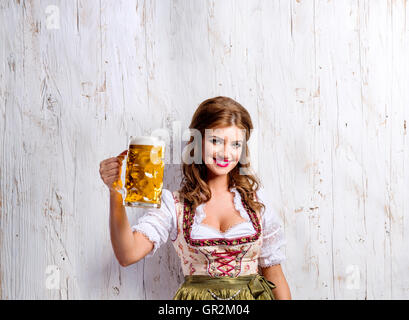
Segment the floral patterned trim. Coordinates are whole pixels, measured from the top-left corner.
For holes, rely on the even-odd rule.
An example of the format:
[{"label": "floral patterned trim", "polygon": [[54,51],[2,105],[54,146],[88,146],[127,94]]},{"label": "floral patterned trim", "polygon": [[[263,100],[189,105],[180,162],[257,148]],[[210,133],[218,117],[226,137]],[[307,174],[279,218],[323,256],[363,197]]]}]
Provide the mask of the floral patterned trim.
[{"label": "floral patterned trim", "polygon": [[253,235],[231,239],[222,238],[200,239],[192,239],[190,236],[193,223],[194,219],[194,215],[191,211],[191,207],[184,202],[183,207],[183,232],[185,240],[187,243],[193,246],[205,246],[228,245],[236,245],[254,242],[259,239],[261,232],[261,227],[260,222],[257,216],[257,213],[250,209],[242,198],[243,206],[249,215],[252,222],[253,226],[256,231]]},{"label": "floral patterned trim", "polygon": [[[172,191],[172,195],[174,202],[175,206],[176,222],[176,235],[175,239],[171,239],[172,242],[176,241],[177,237],[178,239],[179,231],[179,220],[178,215],[177,204],[180,202],[178,198],[178,191],[174,191],[173,193]],[[174,195],[177,194],[177,196]]]}]

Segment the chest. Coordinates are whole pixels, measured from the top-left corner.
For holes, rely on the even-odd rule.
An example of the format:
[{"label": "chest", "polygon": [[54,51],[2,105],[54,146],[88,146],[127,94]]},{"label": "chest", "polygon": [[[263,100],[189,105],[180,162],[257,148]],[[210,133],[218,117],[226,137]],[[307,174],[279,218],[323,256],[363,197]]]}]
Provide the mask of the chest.
[{"label": "chest", "polygon": [[205,214],[205,218],[202,220],[202,224],[209,226],[223,233],[234,226],[246,221],[241,215],[239,211],[235,208],[233,204],[229,203],[224,203],[220,201],[207,202],[203,208]]},{"label": "chest", "polygon": [[[261,230],[260,219],[258,212],[254,212],[245,207],[247,213],[253,226],[255,232],[250,232],[234,238],[216,237],[191,238],[194,215],[191,210],[190,206],[179,203],[177,204],[178,230],[178,235],[173,242],[176,251],[181,260],[182,269],[185,275],[209,275],[213,277],[236,277],[240,275],[246,275],[258,273],[258,264],[257,260],[259,256],[263,240],[261,236]],[[206,216],[203,221],[222,231],[228,229],[230,225],[244,221],[240,213],[235,207],[223,206],[218,207],[209,202],[203,207],[206,211]]]}]

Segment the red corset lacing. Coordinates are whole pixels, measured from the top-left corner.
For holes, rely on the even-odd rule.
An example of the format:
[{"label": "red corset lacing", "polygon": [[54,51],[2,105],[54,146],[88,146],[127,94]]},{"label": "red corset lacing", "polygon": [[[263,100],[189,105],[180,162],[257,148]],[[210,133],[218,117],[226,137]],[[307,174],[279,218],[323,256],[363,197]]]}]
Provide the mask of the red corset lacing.
[{"label": "red corset lacing", "polygon": [[[239,254],[243,252],[239,250],[239,251],[230,251],[215,253],[217,252],[212,252],[212,256],[217,256],[217,258],[215,258],[215,262],[216,262],[220,264],[217,268],[219,271],[223,273],[223,276],[230,276],[228,272],[232,271],[235,267],[230,264],[230,263],[236,259],[238,254]],[[226,266],[227,270],[227,271],[222,269]]]}]

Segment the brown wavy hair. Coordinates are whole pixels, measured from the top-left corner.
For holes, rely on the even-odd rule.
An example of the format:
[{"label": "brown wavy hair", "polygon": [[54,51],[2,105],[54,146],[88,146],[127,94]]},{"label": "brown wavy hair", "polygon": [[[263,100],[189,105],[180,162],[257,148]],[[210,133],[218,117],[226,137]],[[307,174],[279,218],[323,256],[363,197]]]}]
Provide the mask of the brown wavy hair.
[{"label": "brown wavy hair", "polygon": [[[230,126],[236,126],[241,129],[245,129],[246,135],[242,150],[246,150],[245,155],[243,151],[240,160],[233,170],[228,173],[228,188],[235,187],[240,194],[245,203],[254,211],[258,211],[265,207],[263,203],[258,201],[256,197],[256,192],[260,187],[261,183],[258,177],[253,173],[251,173],[250,158],[250,153],[247,143],[250,137],[253,127],[250,115],[246,109],[240,104],[231,98],[222,96],[218,96],[204,101],[199,105],[192,118],[189,129],[195,129],[201,132],[201,138],[205,137],[205,129],[209,129],[222,128]],[[191,206],[192,212],[195,212],[196,207],[202,203],[211,200],[211,190],[206,182],[207,176],[207,168],[205,163],[196,163],[188,164],[183,161],[182,164],[183,177],[181,183],[181,189],[179,190],[180,198],[186,202]],[[190,152],[190,156],[194,158],[194,147]],[[188,145],[195,141],[192,135]],[[245,174],[240,174],[241,169],[247,170]],[[199,149],[202,150],[202,144]]]}]

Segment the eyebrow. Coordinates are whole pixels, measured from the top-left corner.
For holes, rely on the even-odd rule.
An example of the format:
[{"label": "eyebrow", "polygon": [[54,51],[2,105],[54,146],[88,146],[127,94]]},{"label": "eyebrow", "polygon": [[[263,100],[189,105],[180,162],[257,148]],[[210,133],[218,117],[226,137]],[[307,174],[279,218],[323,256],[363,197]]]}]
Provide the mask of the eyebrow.
[{"label": "eyebrow", "polygon": [[[209,138],[216,138],[220,139],[224,141],[224,138],[222,138],[214,135]],[[235,141],[232,142],[242,142],[243,144],[243,140],[237,140]]]}]

